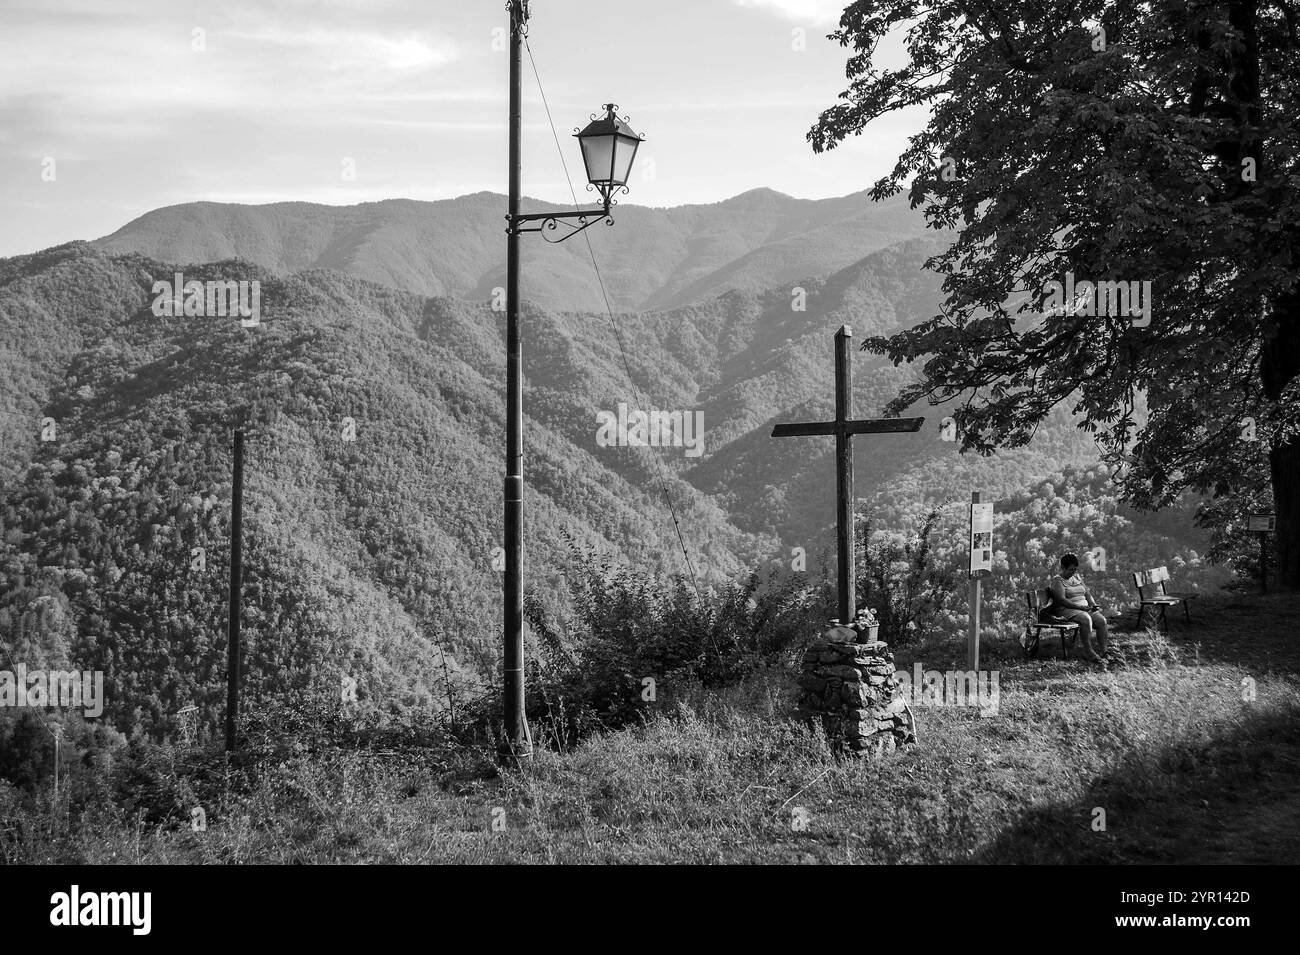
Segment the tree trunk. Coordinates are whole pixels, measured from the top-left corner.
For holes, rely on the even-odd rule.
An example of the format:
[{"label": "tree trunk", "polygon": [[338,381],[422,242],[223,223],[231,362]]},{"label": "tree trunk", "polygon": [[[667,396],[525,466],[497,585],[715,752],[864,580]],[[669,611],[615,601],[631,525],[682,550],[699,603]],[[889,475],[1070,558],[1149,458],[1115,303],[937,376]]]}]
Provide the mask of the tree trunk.
[{"label": "tree trunk", "polygon": [[1300,443],[1292,442],[1270,450],[1270,462],[1276,518],[1276,531],[1274,539],[1276,548],[1276,570],[1273,576],[1279,589],[1300,590]]},{"label": "tree trunk", "polygon": [[[1277,567],[1275,578],[1279,589],[1300,590],[1300,442],[1294,440],[1284,443],[1274,442],[1270,449],[1269,458],[1276,522],[1275,542]],[[1278,403],[1286,386],[1300,374],[1300,289],[1295,289],[1280,302],[1276,311],[1273,332],[1264,341],[1261,348],[1260,371],[1265,394],[1269,401]]]},{"label": "tree trunk", "polygon": [[[1292,439],[1284,442],[1273,441],[1269,450],[1270,474],[1276,519],[1274,541],[1276,557],[1276,584],[1280,590],[1300,590],[1300,441]],[[1285,390],[1300,374],[1300,283],[1294,283],[1276,303],[1272,313],[1272,328],[1265,334],[1260,353],[1260,376],[1266,398],[1275,404],[1280,401]],[[1258,129],[1262,119],[1258,26],[1258,0],[1234,0],[1229,6],[1229,23],[1240,32],[1243,50],[1230,81],[1233,97],[1246,108],[1245,120],[1249,130]],[[1259,136],[1243,131],[1242,154],[1255,158],[1258,170],[1265,160]],[[1285,233],[1291,244],[1291,266],[1295,267],[1296,231],[1291,223]]]}]

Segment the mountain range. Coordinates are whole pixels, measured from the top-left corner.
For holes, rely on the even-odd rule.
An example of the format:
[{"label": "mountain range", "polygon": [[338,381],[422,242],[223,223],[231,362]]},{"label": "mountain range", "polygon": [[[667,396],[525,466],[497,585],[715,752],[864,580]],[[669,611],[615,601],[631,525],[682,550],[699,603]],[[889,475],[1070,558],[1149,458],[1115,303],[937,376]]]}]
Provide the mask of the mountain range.
[{"label": "mountain range", "polygon": [[[307,269],[330,269],[422,295],[486,302],[505,283],[504,196],[485,192],[431,203],[398,199],[346,207],[291,202],[252,206],[201,202],[161,208],[138,218],[92,244],[107,253],[136,252],[159,261],[181,264],[243,259],[282,276]],[[755,189],[719,203],[662,209],[625,205],[614,207],[615,226],[596,225],[587,230],[614,310],[668,309],[710,299],[727,291],[761,288],[838,271],[873,251],[922,234],[923,222],[902,198],[873,204],[865,192],[825,200],[801,200],[767,189]],[[604,303],[582,238],[551,245],[534,235],[525,241],[521,279],[524,299],[548,310],[601,311]],[[567,207],[525,198],[523,212],[559,211]]]}]

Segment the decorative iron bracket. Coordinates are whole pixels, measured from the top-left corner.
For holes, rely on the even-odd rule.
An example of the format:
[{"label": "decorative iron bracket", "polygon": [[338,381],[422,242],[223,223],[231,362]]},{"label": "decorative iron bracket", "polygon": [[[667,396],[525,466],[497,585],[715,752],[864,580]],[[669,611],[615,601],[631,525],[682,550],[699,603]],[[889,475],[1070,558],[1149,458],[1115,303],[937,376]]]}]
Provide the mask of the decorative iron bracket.
[{"label": "decorative iron bracket", "polygon": [[[601,209],[515,215],[510,227],[518,233],[533,232],[541,233],[544,240],[552,244],[557,244],[566,240],[602,220],[608,225],[612,226],[614,222],[611,212],[612,203],[607,203]],[[549,236],[562,225],[568,230],[555,239]],[[524,227],[522,223],[536,223],[536,225]],[[575,220],[579,223],[573,226],[567,220]]]}]

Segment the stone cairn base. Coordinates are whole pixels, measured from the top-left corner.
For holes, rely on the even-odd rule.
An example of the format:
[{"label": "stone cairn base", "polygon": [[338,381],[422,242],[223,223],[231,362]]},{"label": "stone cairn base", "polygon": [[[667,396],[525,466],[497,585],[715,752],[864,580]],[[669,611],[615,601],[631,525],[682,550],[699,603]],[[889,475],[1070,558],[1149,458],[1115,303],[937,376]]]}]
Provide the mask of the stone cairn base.
[{"label": "stone cairn base", "polygon": [[[796,716],[808,722],[820,721],[834,752],[840,756],[857,757],[893,752],[897,747],[916,741],[914,721],[902,696],[898,693],[893,656],[885,643],[875,640],[876,627],[857,622],[851,627],[833,623],[805,651],[799,685]],[[870,642],[857,642],[864,637]]]}]

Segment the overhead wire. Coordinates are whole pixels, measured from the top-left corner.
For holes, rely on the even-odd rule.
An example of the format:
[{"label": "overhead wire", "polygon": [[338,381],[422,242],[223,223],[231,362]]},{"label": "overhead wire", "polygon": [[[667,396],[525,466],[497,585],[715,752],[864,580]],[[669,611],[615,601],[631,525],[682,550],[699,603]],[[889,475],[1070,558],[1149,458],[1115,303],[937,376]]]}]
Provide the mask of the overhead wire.
[{"label": "overhead wire", "polygon": [[[646,397],[637,384],[631,372],[623,337],[614,318],[606,286],[589,236],[584,232],[583,237],[585,241],[602,296],[607,316],[618,346],[624,370],[630,385],[641,401]],[[665,470],[662,460],[656,455],[652,455],[659,472],[659,481],[664,500],[668,507],[678,541],[697,596],[701,596],[699,581],[685,543],[677,513],[668,491]],[[553,136],[574,206],[576,212],[580,208],[538,70],[527,35],[524,35],[524,43]]]}]

